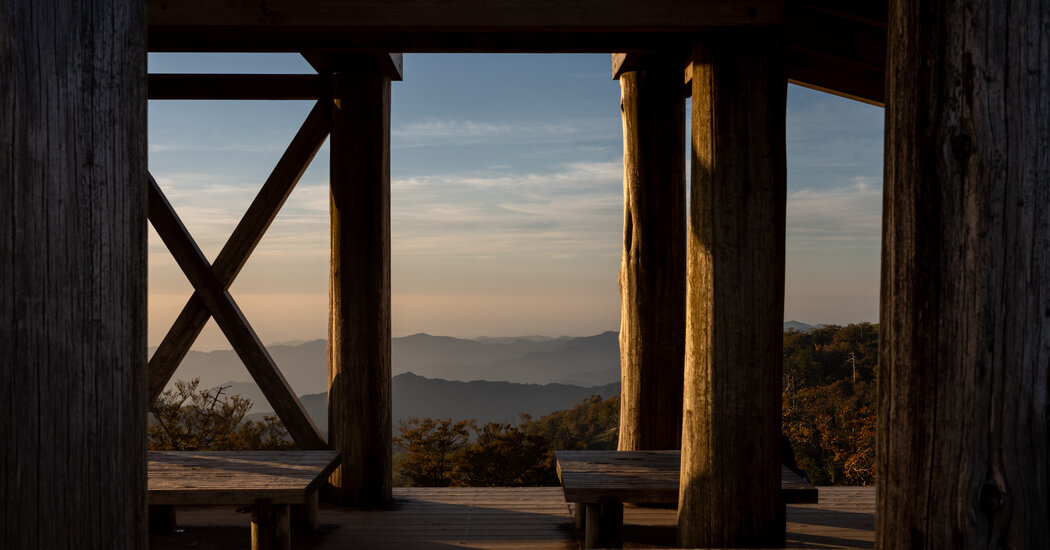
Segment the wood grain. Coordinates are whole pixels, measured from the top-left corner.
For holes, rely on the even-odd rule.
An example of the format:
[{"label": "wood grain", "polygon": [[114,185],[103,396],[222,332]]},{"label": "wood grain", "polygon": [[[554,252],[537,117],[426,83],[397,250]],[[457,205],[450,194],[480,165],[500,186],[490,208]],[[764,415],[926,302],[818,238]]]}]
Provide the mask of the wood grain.
[{"label": "wood grain", "polygon": [[877,467],[879,474],[877,548],[1046,548],[1050,533],[1050,209],[1050,2],[890,2],[879,362]]},{"label": "wood grain", "polygon": [[304,450],[327,449],[327,444],[305,409],[228,291],[226,291],[213,270],[151,175],[148,178],[149,219],[159,235],[230,343],[297,445]]},{"label": "wood grain", "polygon": [[251,550],[291,550],[292,546],[291,541],[289,505],[274,503],[267,498],[253,503],[251,511]]},{"label": "wood grain", "polygon": [[[328,108],[325,102],[315,105],[218,255],[212,268],[223,289],[228,289],[301,177],[328,135]],[[153,403],[161,393],[180,363],[207,322],[211,315],[200,295],[195,290],[149,361],[149,403]]]},{"label": "wood grain", "polygon": [[[657,451],[556,451],[557,469],[567,502],[600,502],[604,500],[615,500],[632,503],[676,503],[679,497],[681,452],[672,450]],[[816,503],[818,495],[817,489],[786,468],[781,467],[780,487],[785,503]]]},{"label": "wood grain", "polygon": [[622,257],[619,278],[621,301],[620,353],[621,361],[621,399],[618,449],[622,450],[677,449],[681,444],[682,387],[684,374],[686,246],[685,241],[685,103],[681,95],[681,56],[668,56],[663,58],[651,58],[636,70],[624,73],[620,77],[624,149],[624,212]]},{"label": "wood grain", "polygon": [[725,26],[760,26],[780,24],[784,19],[781,0],[653,0],[643,3],[632,0],[557,0],[542,2],[527,0],[467,0],[445,1],[396,0],[271,0],[263,4],[241,0],[149,0],[149,45],[152,51],[300,51],[345,50],[397,52],[478,51],[588,51],[604,53],[675,43],[687,45],[690,35],[702,29]]},{"label": "wood grain", "polygon": [[[322,533],[295,533],[295,548],[304,550],[438,548],[565,550],[580,548],[579,535],[573,528],[573,519],[582,512],[565,501],[560,487],[542,488],[393,488],[394,503],[392,507],[353,509],[321,504]],[[820,504],[787,505],[787,548],[873,548],[874,533],[875,487],[820,487]],[[180,522],[187,528],[183,534],[150,536],[150,548],[154,550],[179,550],[190,547],[205,550],[226,550],[232,547],[242,547],[248,535],[245,516],[228,507],[180,508]],[[624,548],[676,548],[676,510],[656,507],[626,506],[624,510]]]},{"label": "wood grain", "polygon": [[338,464],[339,453],[335,451],[281,451],[225,452],[149,451],[148,489],[150,505],[248,505],[259,499],[270,499],[273,503],[294,504],[308,503],[310,493],[314,493]]},{"label": "wood grain", "polygon": [[347,71],[332,75],[336,96],[331,108],[330,229],[331,239],[329,332],[328,345],[329,386],[329,431],[332,448],[342,452],[342,463],[330,479],[334,491],[327,497],[337,503],[360,505],[388,503],[391,499],[392,467],[390,231],[390,79],[368,54],[346,58]]},{"label": "wood grain", "polygon": [[776,546],[782,543],[783,527],[781,493],[778,489],[781,454],[782,329],[784,294],[785,178],[785,106],[786,86],[782,41],[776,30],[706,34],[696,42],[693,52],[692,146],[693,150],[687,299],[686,362],[679,526],[679,542],[686,547]]},{"label": "wood grain", "polygon": [[145,433],[146,284],[147,256],[146,237],[146,10],[143,1],[45,3],[28,0],[0,1],[0,354],[0,546],[13,549],[144,548],[147,543]]}]

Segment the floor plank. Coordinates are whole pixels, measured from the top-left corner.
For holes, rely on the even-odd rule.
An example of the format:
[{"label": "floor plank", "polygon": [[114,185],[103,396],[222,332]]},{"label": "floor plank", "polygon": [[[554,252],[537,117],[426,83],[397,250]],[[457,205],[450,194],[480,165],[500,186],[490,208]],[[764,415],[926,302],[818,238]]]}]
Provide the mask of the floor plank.
[{"label": "floor plank", "polygon": [[[546,488],[395,488],[395,503],[389,509],[350,509],[321,505],[321,530],[316,533],[293,533],[293,547],[310,550],[415,548],[439,550],[452,548],[564,550],[580,548],[573,527],[572,505],[565,503],[560,487]],[[788,505],[788,542],[790,548],[873,548],[875,497],[875,487],[821,487],[819,504]],[[233,507],[178,508],[178,520],[182,533],[150,536],[150,547],[156,550],[187,548],[225,550],[246,545],[250,535],[250,514],[236,512]],[[625,508],[625,548],[668,548],[674,546],[676,513],[673,509],[629,507]]]}]

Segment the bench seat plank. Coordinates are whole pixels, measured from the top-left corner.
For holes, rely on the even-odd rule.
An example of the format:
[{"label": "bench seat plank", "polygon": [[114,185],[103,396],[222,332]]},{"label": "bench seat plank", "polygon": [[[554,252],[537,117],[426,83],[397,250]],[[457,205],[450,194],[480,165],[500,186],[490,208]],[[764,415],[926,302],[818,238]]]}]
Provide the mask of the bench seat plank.
[{"label": "bench seat plank", "polygon": [[318,488],[338,465],[339,455],[338,451],[274,451],[228,452],[153,451],[148,453],[148,497],[150,505],[249,505],[258,500],[266,500],[282,504],[301,504],[307,502],[307,496]]},{"label": "bench seat plank", "polygon": [[[596,503],[606,500],[639,503],[674,503],[678,500],[680,476],[680,451],[556,451],[558,473],[567,502]],[[817,503],[818,489],[782,466],[781,485],[785,503]]]}]

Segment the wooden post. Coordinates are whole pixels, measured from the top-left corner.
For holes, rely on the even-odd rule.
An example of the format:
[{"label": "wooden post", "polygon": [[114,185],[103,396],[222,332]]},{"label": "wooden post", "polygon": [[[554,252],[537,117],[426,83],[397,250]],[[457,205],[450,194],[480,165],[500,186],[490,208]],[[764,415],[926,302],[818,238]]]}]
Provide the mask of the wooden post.
[{"label": "wooden post", "polygon": [[680,449],[681,443],[683,369],[685,338],[685,279],[686,273],[684,100],[682,96],[682,69],[679,60],[666,57],[646,60],[644,68],[623,73],[620,77],[624,146],[624,242],[619,280],[621,297],[620,353],[621,357],[621,408],[618,450]]},{"label": "wooden post", "polygon": [[768,29],[705,34],[695,43],[692,85],[692,140],[693,159],[689,235],[687,327],[682,458],[678,524],[679,544],[684,547],[775,547],[784,543],[780,482],[782,353],[785,211],[785,119],[786,79],[779,31]]},{"label": "wooden post", "polygon": [[891,2],[889,17],[878,412],[876,548],[1046,548],[1050,533],[1050,208],[1050,1],[1019,3],[996,0],[924,3]]},{"label": "wooden post", "polygon": [[320,524],[318,491],[312,491],[306,495],[306,501],[302,504],[291,505],[291,508],[293,529],[297,531],[313,532],[318,530]]},{"label": "wooden post", "polygon": [[600,528],[602,524],[601,519],[601,505],[598,503],[584,503],[584,510],[585,517],[584,524],[584,543],[583,547],[586,549],[601,548]]},{"label": "wooden post", "polygon": [[251,550],[291,550],[290,514],[288,504],[275,504],[268,500],[258,500],[252,504],[251,521]]},{"label": "wooden post", "polygon": [[139,548],[147,547],[146,460],[146,163],[146,3],[130,1],[40,3],[32,0],[4,0],[0,5],[0,351],[0,544],[6,548]]},{"label": "wooden post", "polygon": [[342,451],[341,464],[331,477],[332,500],[342,505],[370,505],[386,503],[392,499],[392,455],[390,271],[390,81],[370,55],[349,56],[333,75],[334,91],[331,133],[331,233],[329,359],[329,441],[333,449]]}]

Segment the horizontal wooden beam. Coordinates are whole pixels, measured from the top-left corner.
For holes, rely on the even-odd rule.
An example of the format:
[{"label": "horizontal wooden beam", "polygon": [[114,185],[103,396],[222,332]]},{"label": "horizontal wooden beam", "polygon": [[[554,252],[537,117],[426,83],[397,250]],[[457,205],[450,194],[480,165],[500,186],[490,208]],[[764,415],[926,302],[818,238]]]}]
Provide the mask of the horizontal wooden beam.
[{"label": "horizontal wooden beam", "polygon": [[[787,68],[788,82],[878,106],[884,105],[884,92],[886,41],[886,2],[882,0],[855,2],[843,0],[802,0],[786,4]],[[634,52],[612,54],[612,75],[616,80],[622,73],[642,68],[654,54]],[[686,59],[683,78],[683,98],[691,93],[692,64]]]},{"label": "horizontal wooden beam", "polygon": [[148,98],[154,100],[316,100],[326,95],[327,89],[321,76],[308,74],[149,74],[148,79]]},{"label": "horizontal wooden beam", "polygon": [[[347,66],[356,61],[351,61],[349,54],[328,52],[300,52],[306,61],[320,74],[324,74],[353,68]],[[372,53],[371,56],[379,67],[381,72],[393,81],[403,81],[403,53]]]},{"label": "horizontal wooden beam", "polygon": [[[826,57],[813,52],[789,49],[787,62],[788,82],[794,84],[880,107],[884,107],[884,73],[877,69],[840,59]],[[684,97],[689,96],[693,67],[691,62],[685,67],[683,78]]]},{"label": "horizontal wooden beam", "polygon": [[884,106],[885,96],[885,72],[879,68],[845,59],[830,57],[818,52],[791,47],[788,52],[788,71],[790,83],[878,106]]},{"label": "horizontal wooden beam", "polygon": [[149,46],[151,51],[366,51],[409,52],[628,51],[687,44],[689,35],[710,28],[780,24],[783,20],[783,0],[547,0],[450,0],[439,2],[416,0],[272,0],[262,3],[239,0],[148,0],[149,22]]}]

